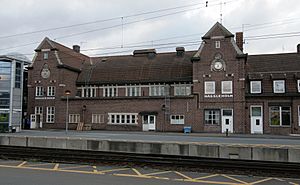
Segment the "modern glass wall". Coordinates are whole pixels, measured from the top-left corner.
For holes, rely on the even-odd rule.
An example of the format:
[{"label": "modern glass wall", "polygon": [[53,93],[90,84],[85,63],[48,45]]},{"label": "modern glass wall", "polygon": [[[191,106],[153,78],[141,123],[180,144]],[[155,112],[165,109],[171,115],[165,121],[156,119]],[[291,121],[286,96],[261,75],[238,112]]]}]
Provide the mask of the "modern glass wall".
[{"label": "modern glass wall", "polygon": [[8,129],[9,121],[9,116],[10,103],[10,99],[11,79],[11,62],[5,61],[0,61],[0,133],[1,131],[5,131]]}]

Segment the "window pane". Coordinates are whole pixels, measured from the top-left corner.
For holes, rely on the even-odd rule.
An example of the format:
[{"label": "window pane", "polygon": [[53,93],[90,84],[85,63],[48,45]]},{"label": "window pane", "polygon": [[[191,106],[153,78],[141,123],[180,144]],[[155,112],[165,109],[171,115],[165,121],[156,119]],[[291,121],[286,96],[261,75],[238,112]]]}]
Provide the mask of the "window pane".
[{"label": "window pane", "polygon": [[280,112],[279,107],[271,107],[270,110],[270,124],[274,126],[280,126]]},{"label": "window pane", "polygon": [[251,108],[252,116],[261,116],[261,107],[253,107]]}]

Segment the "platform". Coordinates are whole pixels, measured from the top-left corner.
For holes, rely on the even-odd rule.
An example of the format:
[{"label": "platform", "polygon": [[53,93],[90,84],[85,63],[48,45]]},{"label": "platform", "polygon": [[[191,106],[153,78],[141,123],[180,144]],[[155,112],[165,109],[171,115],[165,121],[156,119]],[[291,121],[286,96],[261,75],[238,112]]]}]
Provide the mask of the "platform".
[{"label": "platform", "polygon": [[100,151],[121,152],[151,154],[175,155],[194,156],[214,158],[242,159],[247,160],[256,160],[300,163],[300,136],[283,136],[261,135],[230,135],[227,137],[222,134],[189,134],[177,133],[121,132],[93,131],[87,132],[71,131],[66,132],[61,131],[24,131],[20,133],[8,133],[0,134],[0,144],[5,145],[34,147],[67,149]]}]

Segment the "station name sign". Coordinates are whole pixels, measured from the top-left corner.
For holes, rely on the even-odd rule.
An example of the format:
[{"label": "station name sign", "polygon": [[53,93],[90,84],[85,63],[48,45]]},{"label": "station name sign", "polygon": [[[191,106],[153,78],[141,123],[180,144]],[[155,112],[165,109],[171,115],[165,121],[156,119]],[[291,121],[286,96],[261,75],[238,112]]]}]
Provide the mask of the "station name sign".
[{"label": "station name sign", "polygon": [[220,95],[221,94],[217,95],[204,95],[204,98],[231,98],[234,96],[231,94],[224,94]]},{"label": "station name sign", "polygon": [[55,99],[55,97],[35,97],[35,99],[39,100],[37,99],[42,100],[48,99],[46,100],[51,99]]}]

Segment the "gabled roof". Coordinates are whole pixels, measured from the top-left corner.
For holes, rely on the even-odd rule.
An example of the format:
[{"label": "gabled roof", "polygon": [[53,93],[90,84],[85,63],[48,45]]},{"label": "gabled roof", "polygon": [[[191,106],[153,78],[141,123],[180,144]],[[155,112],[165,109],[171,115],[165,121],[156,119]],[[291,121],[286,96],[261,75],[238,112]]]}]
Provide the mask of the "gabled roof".
[{"label": "gabled roof", "polygon": [[[83,65],[83,63],[91,61],[89,60],[91,59],[87,56],[81,53],[76,52],[72,49],[65,46],[52,40],[51,40],[47,37],[44,38],[44,39],[35,50],[37,52],[41,51],[42,49],[46,49],[43,47],[47,46],[47,49],[49,49],[53,51],[59,51],[59,55],[58,53],[55,53],[56,58],[60,67],[64,67],[74,71],[80,71]],[[50,49],[49,47],[50,45]]]},{"label": "gabled roof", "polygon": [[295,72],[299,71],[300,73],[300,54],[298,53],[282,53],[278,54],[270,54],[254,55],[250,55],[248,56],[247,65],[247,72],[249,73],[270,72],[270,73],[275,72]]},{"label": "gabled roof", "polygon": [[221,24],[218,21],[202,38],[203,39],[210,39],[212,37],[219,36],[230,37],[234,37],[234,35],[229,31]]},{"label": "gabled roof", "polygon": [[118,56],[102,57],[92,58],[94,64],[92,65],[86,63],[77,81],[77,84],[128,84],[151,83],[157,83],[192,82],[192,64],[190,61],[190,59],[196,51],[191,52],[185,52],[184,56],[177,56],[176,52],[168,53],[158,53],[154,56],[143,55],[137,56],[132,55]]}]

